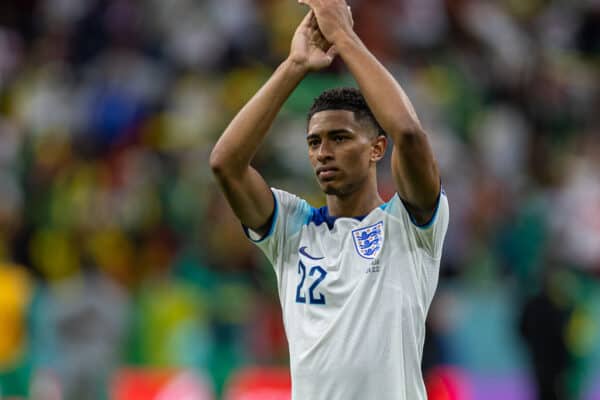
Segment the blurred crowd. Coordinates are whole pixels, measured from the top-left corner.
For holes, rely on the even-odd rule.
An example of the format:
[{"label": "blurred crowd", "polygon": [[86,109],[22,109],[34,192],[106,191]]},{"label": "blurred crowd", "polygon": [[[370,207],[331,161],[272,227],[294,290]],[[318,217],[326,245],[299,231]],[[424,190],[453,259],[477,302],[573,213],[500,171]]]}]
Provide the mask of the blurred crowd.
[{"label": "blurred crowd", "polygon": [[[272,271],[260,253],[247,242],[236,219],[215,187],[208,166],[209,150],[231,118],[286,56],[293,31],[307,9],[292,0],[3,0],[0,4],[0,398],[107,399],[112,374],[123,366],[186,367],[205,375],[218,395],[234,371],[249,365],[287,365],[287,348]],[[447,364],[468,375],[470,388],[464,399],[493,399],[477,393],[501,385],[506,399],[597,399],[600,363],[600,2],[594,0],[350,0],[357,33],[405,87],[432,142],[451,207],[451,221],[446,241],[438,293],[431,307],[424,361],[425,374]],[[307,108],[322,89],[355,84],[339,59],[328,71],[308,76],[289,100],[255,162],[270,184],[300,194],[320,207],[324,201],[309,167],[304,137]],[[379,173],[382,196],[389,198],[394,190],[385,159]]]}]

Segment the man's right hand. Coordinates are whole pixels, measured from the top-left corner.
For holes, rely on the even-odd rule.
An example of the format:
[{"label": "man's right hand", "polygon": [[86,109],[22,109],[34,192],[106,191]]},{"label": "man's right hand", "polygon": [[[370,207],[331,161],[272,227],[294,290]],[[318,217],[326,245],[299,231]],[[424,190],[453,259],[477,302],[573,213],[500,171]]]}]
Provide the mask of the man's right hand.
[{"label": "man's right hand", "polygon": [[324,37],[319,29],[316,17],[311,9],[297,28],[292,41],[291,48],[288,60],[297,66],[301,67],[307,71],[315,71],[330,66],[336,55],[336,49]]}]

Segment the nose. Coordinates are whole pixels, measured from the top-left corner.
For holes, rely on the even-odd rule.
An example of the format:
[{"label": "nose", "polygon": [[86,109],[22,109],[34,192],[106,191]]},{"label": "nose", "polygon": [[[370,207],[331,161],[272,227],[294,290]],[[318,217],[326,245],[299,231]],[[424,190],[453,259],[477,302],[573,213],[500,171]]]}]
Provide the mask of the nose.
[{"label": "nose", "polygon": [[333,155],[331,149],[327,140],[324,140],[320,145],[317,152],[316,157],[317,155],[317,160],[322,163],[333,158]]}]

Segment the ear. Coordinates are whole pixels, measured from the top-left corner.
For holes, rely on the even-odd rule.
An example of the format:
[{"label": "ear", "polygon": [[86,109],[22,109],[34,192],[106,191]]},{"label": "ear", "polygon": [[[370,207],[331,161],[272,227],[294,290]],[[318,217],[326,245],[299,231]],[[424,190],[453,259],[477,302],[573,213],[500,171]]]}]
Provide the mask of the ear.
[{"label": "ear", "polygon": [[371,154],[370,158],[372,162],[376,163],[380,161],[384,157],[387,146],[387,137],[383,135],[379,135],[372,140],[371,147]]}]

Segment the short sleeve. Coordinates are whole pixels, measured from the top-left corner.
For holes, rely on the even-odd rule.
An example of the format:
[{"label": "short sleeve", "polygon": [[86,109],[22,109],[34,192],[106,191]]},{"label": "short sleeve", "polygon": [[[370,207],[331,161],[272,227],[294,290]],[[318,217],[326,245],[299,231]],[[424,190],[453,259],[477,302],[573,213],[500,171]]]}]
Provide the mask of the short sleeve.
[{"label": "short sleeve", "polygon": [[415,222],[397,193],[393,197],[386,205],[385,210],[394,216],[401,219],[406,227],[415,237],[419,246],[423,248],[429,256],[435,259],[440,259],[442,254],[443,244],[449,222],[449,205],[447,197],[443,189],[442,189],[433,215],[430,221],[426,224],[420,225]]},{"label": "short sleeve", "polygon": [[275,205],[270,229],[266,235],[261,237],[255,232],[245,226],[244,230],[248,238],[259,247],[274,266],[278,264],[282,254],[283,244],[299,232],[309,219],[312,213],[312,207],[303,199],[295,195],[282,190],[271,188],[273,195]]}]

